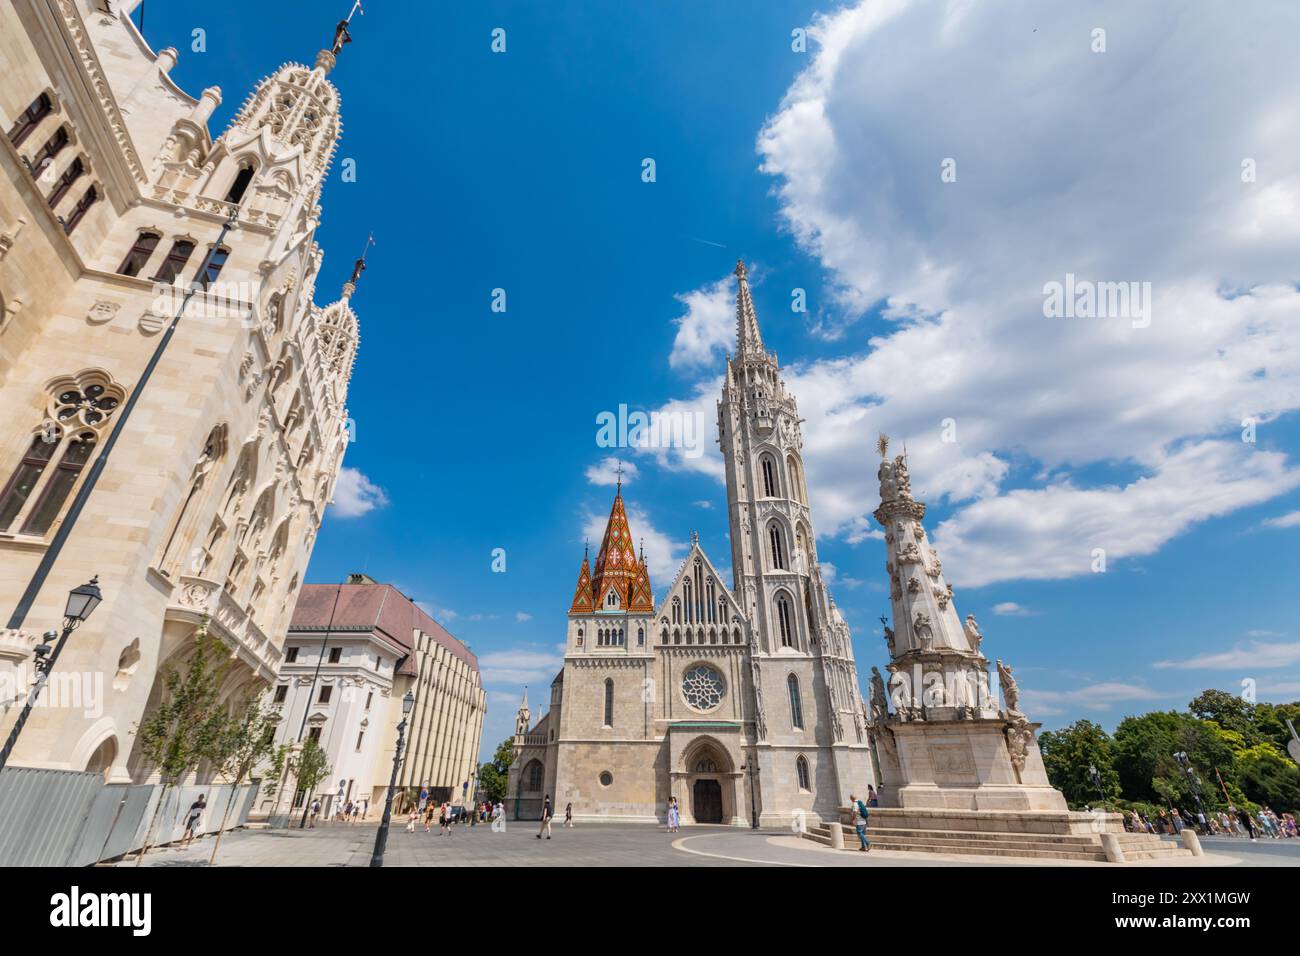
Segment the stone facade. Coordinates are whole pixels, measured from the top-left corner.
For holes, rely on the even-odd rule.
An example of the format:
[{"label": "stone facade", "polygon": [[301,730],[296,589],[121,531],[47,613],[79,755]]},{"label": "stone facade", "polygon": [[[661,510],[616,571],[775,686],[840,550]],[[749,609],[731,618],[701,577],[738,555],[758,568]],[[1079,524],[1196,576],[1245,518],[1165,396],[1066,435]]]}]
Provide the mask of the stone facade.
[{"label": "stone facade", "polygon": [[[255,88],[229,128],[214,141],[206,124],[223,95],[216,87],[192,97],[169,78],[176,50],[152,51],[129,18],[135,2],[89,3],[84,0],[15,0],[0,7],[0,293],[0,605],[13,610],[189,288],[195,293],[52,571],[21,628],[0,633],[0,677],[21,684],[39,633],[58,625],[67,591],[97,574],[105,599],[93,618],[72,636],[57,671],[103,682],[103,709],[37,707],[11,760],[20,765],[103,771],[118,781],[149,774],[133,750],[137,725],[159,694],[158,671],[185,656],[204,616],[235,662],[221,691],[232,702],[275,681],[289,616],[347,445],[346,396],[357,343],[357,320],[349,302],[360,266],[338,301],[321,308],[313,300],[323,252],[315,242],[320,194],[340,132],[339,95],[328,78],[335,56],[322,50],[313,67],[286,63]],[[0,717],[0,733],[8,733],[12,710]]]},{"label": "stone facade", "polygon": [[[416,699],[408,720],[398,787],[411,795],[426,788],[434,798],[459,802],[473,790],[486,703],[476,656],[396,588],[353,574],[345,585],[308,585],[302,590],[285,642],[286,659],[270,698],[283,715],[276,736],[277,744],[292,744],[313,736],[325,751],[332,771],[316,792],[327,815],[348,800],[382,808],[390,782],[402,697],[410,690]],[[260,799],[258,810],[268,815],[287,806],[278,796]],[[301,809],[308,795],[296,791],[292,806]]]},{"label": "stone facade", "polygon": [[585,554],[568,617],[564,670],[552,685],[549,712],[533,726],[526,698],[519,714],[508,800],[512,817],[535,818],[545,795],[552,795],[558,815],[571,803],[575,819],[663,821],[669,797],[677,797],[682,822],[748,825],[755,814],[764,826],[833,819],[839,805],[875,778],[848,626],[836,608],[820,570],[803,472],[800,421],[794,397],[786,391],[776,359],[763,345],[744,266],[738,263],[737,356],[728,359],[718,414],[732,546],[732,585],[729,589],[694,535],[687,556],[662,601],[654,606],[644,556],[637,556],[619,485],[595,565]]}]

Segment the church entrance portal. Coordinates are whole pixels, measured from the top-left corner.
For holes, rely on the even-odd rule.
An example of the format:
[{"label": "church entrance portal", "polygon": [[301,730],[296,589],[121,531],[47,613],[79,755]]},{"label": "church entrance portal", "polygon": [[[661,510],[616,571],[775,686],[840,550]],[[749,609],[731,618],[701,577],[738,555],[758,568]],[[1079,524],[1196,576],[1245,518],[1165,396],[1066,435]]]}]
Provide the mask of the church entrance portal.
[{"label": "church entrance portal", "polygon": [[715,779],[700,779],[695,781],[693,789],[693,815],[696,822],[703,824],[721,824],[723,820],[722,793],[719,781]]}]

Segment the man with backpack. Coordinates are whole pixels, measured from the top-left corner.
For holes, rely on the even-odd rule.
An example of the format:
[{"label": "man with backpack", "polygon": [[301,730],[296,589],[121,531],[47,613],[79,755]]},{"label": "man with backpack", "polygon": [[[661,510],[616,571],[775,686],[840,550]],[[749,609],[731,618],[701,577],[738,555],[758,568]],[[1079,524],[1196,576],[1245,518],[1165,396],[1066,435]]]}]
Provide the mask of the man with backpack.
[{"label": "man with backpack", "polygon": [[856,798],[855,794],[850,794],[850,804],[852,816],[852,823],[860,841],[860,851],[865,852],[869,851],[870,845],[866,835],[866,830],[869,812],[865,802]]}]

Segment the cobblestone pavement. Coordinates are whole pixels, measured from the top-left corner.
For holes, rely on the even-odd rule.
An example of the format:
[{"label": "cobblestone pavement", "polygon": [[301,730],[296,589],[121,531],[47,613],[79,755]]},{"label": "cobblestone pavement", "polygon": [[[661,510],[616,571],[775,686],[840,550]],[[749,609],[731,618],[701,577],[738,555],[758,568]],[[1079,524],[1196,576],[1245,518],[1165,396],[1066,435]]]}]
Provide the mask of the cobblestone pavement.
[{"label": "cobblestone pavement", "polygon": [[[622,866],[786,866],[881,867],[1024,865],[1071,865],[1056,861],[1020,861],[1001,858],[877,851],[868,854],[832,850],[802,841],[783,830],[754,831],[721,827],[689,827],[670,835],[661,827],[612,824],[587,824],[568,829],[555,825],[552,840],[537,840],[535,823],[509,823],[505,833],[495,833],[487,826],[458,826],[448,837],[422,831],[406,834],[403,821],[390,830],[384,865],[393,867]],[[378,826],[369,823],[356,825],[326,824],[311,830],[249,829],[226,834],[219,851],[217,866],[291,867],[368,866]],[[1224,840],[1207,847],[1210,865],[1300,866],[1300,846],[1269,846]],[[143,863],[148,866],[207,866],[212,846],[211,838],[205,838],[184,849],[172,847],[151,851]],[[134,856],[117,865],[135,866]]]}]

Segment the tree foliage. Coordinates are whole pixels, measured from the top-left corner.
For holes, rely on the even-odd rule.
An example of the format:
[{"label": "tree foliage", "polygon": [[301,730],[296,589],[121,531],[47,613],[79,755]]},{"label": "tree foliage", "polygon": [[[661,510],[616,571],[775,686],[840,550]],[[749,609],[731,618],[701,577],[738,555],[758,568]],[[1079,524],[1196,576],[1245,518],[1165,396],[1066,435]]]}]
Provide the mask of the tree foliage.
[{"label": "tree foliage", "polygon": [[[1198,800],[1207,811],[1235,807],[1255,811],[1266,806],[1279,813],[1300,810],[1300,770],[1285,750],[1290,734],[1285,721],[1300,722],[1300,704],[1258,704],[1212,688],[1190,701],[1188,712],[1160,711],[1124,718],[1111,736],[1091,721],[1081,720],[1062,729],[1040,733],[1040,743],[1048,776],[1073,807],[1098,804],[1100,795],[1087,770],[1095,765],[1102,776],[1106,802],[1121,807],[1196,809]],[[1186,765],[1179,759],[1178,754],[1186,754]]]},{"label": "tree foliage", "polygon": [[507,785],[509,769],[513,760],[513,737],[504,740],[496,749],[492,761],[481,764],[479,770],[479,784],[487,799],[493,803],[504,801],[508,791]]}]

